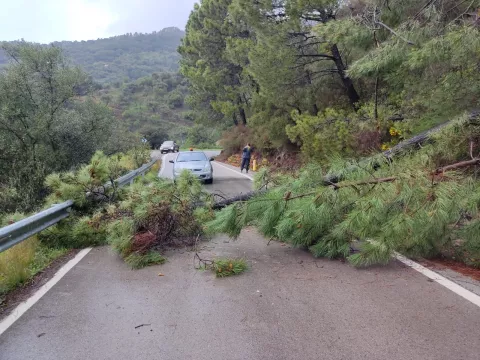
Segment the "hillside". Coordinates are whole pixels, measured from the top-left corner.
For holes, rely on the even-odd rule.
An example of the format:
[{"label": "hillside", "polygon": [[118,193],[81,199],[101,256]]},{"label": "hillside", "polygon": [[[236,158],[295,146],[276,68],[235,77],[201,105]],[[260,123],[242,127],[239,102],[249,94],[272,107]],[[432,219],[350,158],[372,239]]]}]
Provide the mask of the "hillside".
[{"label": "hillside", "polygon": [[[160,31],[147,34],[137,33],[132,33],[103,39],[83,41],[65,41],[52,43],[52,45],[62,48],[73,63],[79,65],[91,75],[95,81],[104,84],[138,79],[144,76],[148,76],[155,72],[170,71],[177,71],[179,56],[176,50],[185,32],[177,28],[166,28]],[[0,52],[0,66],[7,63],[7,59],[4,54]]]},{"label": "hillside", "polygon": [[148,139],[152,147],[157,147],[165,140],[170,137],[182,143],[186,138],[188,129],[193,123],[189,120],[188,109],[184,103],[187,92],[186,80],[179,73],[163,72],[156,72],[150,75],[145,76],[134,81],[129,81],[122,83],[106,84],[98,92],[99,98],[112,109],[121,126],[128,132],[138,132]]}]

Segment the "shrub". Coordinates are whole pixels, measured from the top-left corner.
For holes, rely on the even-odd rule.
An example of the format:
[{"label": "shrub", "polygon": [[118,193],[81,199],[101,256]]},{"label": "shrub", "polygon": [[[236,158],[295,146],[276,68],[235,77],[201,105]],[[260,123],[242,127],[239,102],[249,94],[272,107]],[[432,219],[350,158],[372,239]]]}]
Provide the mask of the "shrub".
[{"label": "shrub", "polygon": [[252,143],[252,146],[256,146],[252,142],[252,134],[251,129],[242,125],[233,127],[229,130],[224,132],[220,141],[220,143],[223,149],[225,156],[228,157],[234,154],[240,153],[244,146],[248,143]]}]

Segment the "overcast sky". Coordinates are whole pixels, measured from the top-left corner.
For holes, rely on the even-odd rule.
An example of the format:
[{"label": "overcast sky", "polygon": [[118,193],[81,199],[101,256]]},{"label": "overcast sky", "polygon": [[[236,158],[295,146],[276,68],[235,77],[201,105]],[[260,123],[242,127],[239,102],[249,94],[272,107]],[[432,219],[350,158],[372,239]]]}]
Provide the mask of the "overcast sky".
[{"label": "overcast sky", "polygon": [[101,38],[132,32],[150,32],[167,27],[174,26],[183,29],[195,2],[201,2],[198,0],[0,0],[0,40],[13,40],[24,39],[28,41],[45,43],[64,40],[85,40]]}]

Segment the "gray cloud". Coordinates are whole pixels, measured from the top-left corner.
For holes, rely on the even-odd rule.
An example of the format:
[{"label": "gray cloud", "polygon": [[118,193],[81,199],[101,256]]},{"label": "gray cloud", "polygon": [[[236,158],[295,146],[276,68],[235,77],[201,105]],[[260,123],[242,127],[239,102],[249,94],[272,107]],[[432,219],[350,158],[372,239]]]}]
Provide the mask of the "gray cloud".
[{"label": "gray cloud", "polygon": [[184,28],[194,4],[197,0],[55,0],[22,0],[10,1],[2,1],[2,10],[0,14],[0,40],[17,40],[22,38],[26,40],[45,43],[54,41],[69,40],[87,40],[123,34],[129,32],[149,32],[172,26]]},{"label": "gray cloud", "polygon": [[112,33],[121,34],[128,32],[150,32],[161,29],[165,27],[175,26],[183,29],[190,13],[193,8],[194,3],[199,1],[191,0],[140,0],[135,1],[127,0],[114,0],[112,3],[119,17],[109,28]]}]

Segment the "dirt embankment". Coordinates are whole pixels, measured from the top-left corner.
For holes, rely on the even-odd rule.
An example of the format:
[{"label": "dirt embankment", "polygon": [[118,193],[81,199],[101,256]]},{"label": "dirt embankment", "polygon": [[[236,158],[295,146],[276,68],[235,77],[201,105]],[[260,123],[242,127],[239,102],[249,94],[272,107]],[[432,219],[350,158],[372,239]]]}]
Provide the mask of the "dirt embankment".
[{"label": "dirt embankment", "polygon": [[[253,165],[253,160],[256,160],[256,166],[257,170],[263,167],[269,167],[271,170],[281,172],[293,172],[299,169],[302,165],[301,157],[299,152],[278,151],[273,154],[263,154],[256,152],[252,153],[252,158],[250,164],[251,169]],[[216,157],[216,160],[222,162],[229,164],[233,166],[240,167],[241,163],[241,153],[229,155],[222,151],[220,155]]]}]

